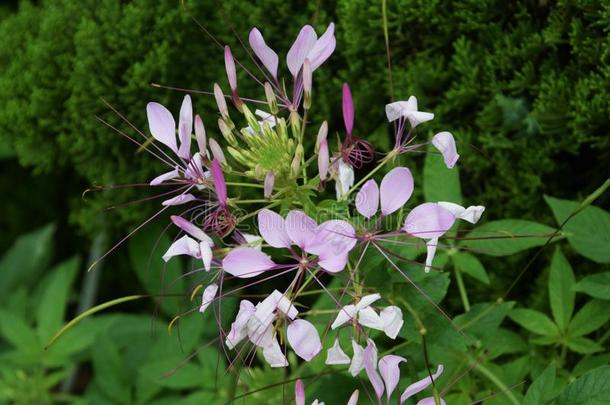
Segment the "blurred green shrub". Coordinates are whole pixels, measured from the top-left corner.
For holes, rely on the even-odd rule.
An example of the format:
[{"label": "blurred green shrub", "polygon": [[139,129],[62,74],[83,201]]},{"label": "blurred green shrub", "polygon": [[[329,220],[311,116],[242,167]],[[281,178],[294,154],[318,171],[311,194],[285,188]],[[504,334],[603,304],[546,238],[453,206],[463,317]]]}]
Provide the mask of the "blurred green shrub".
[{"label": "blurred green shrub", "polygon": [[[0,21],[0,136],[13,144],[22,163],[46,172],[66,167],[89,184],[141,183],[157,171],[150,157],[134,156],[135,146],[96,120],[96,115],[126,131],[130,130],[99,99],[104,97],[139,128],[145,128],[144,104],[152,98],[177,108],[182,94],[151,88],[151,81],[208,91],[215,80],[225,84],[221,52],[190,17],[197,18],[224,43],[232,43],[237,57],[248,62],[247,54],[232,36],[233,28],[244,40],[250,27],[257,24],[275,49],[285,52],[301,24],[314,21],[320,28],[332,20],[337,23],[338,48],[330,63],[317,74],[315,120],[332,116],[339,127],[340,82],[350,81],[356,100],[356,131],[382,144],[389,135],[382,108],[390,96],[387,76],[380,3],[363,0],[340,0],[333,2],[268,1],[255,3],[233,0],[207,2],[183,1],[55,0],[33,5],[29,1],[20,2],[18,11]],[[602,1],[510,2],[495,0],[456,2],[388,1],[389,32],[393,57],[395,97],[402,98],[416,93],[423,109],[437,113],[431,129],[451,129],[458,137],[462,154],[463,185],[474,202],[485,202],[494,217],[547,215],[541,193],[572,197],[602,182],[605,162],[610,156],[610,96],[602,90],[610,86],[607,25],[610,9]],[[85,204],[73,192],[74,219],[90,229],[96,229],[98,208],[143,196],[132,190],[119,190],[89,198]],[[203,114],[210,133],[216,133],[213,101],[205,95],[194,98],[196,109]],[[142,209],[121,209],[112,221],[116,226],[141,219],[151,204]],[[240,76],[241,93],[256,96],[249,85],[244,74]]]}]

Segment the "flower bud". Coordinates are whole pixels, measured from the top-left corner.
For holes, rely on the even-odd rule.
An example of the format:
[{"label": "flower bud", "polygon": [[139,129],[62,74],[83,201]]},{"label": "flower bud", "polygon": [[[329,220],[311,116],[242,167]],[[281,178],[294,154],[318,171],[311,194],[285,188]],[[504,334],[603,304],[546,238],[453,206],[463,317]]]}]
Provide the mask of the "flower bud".
[{"label": "flower bud", "polygon": [[209,138],[209,144],[211,152],[214,158],[214,159],[218,160],[221,164],[226,164],[227,162],[224,154],[221,147],[220,146],[213,138]]},{"label": "flower bud", "polygon": [[228,108],[226,102],[225,97],[220,87],[216,82],[214,85],[214,96],[220,113],[223,118],[227,118],[229,117]]},{"label": "flower bud", "polygon": [[304,152],[303,146],[300,143],[296,148],[294,157],[291,164],[291,172],[293,177],[297,177],[299,173]]},{"label": "flower bud", "polygon": [[275,180],[273,171],[269,170],[266,175],[265,177],[264,184],[264,197],[268,199],[269,198],[270,198],[273,192],[274,184],[274,180]]},{"label": "flower bud", "polygon": [[315,147],[316,154],[317,153],[319,149],[322,142],[322,141],[326,141],[328,132],[328,126],[327,121],[323,121],[323,122],[320,127],[318,132]]},{"label": "flower bud", "polygon": [[243,113],[249,126],[255,134],[260,132],[260,126],[257,118],[256,117],[249,109],[245,104],[243,107]]},{"label": "flower bud", "polygon": [[237,143],[236,139],[231,130],[222,118],[218,118],[218,125],[220,130],[222,134],[229,144],[235,146]]},{"label": "flower bud", "polygon": [[196,114],[194,123],[195,133],[196,139],[200,153],[204,157],[208,157],[207,147],[207,143],[205,129],[203,122],[200,116]]},{"label": "flower bud", "polygon": [[278,107],[276,96],[270,83],[269,82],[265,82],[264,86],[265,94],[270,111],[273,115],[275,115],[279,112]]},{"label": "flower bud", "polygon": [[296,405],[305,405],[305,397],[304,386],[303,382],[300,379],[296,381],[295,388],[295,401]]},{"label": "flower bud", "polygon": [[348,84],[344,82],[343,86],[343,90],[342,105],[344,122],[348,138],[351,138],[354,122],[354,108],[352,95]]},{"label": "flower bud", "polygon": [[231,90],[234,92],[237,90],[237,82],[235,65],[231,50],[229,46],[224,46],[224,59],[226,71]]},{"label": "flower bud", "polygon": [[327,140],[323,139],[320,143],[319,147],[318,158],[318,166],[320,181],[324,181],[326,178],[328,173],[330,161],[329,160],[329,152]]}]

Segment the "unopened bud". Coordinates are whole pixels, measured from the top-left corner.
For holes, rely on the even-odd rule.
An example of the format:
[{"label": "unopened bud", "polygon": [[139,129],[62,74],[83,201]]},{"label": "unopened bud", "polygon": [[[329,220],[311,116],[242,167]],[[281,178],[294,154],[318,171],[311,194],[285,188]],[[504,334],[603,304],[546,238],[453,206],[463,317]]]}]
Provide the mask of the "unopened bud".
[{"label": "unopened bud", "polygon": [[214,159],[218,160],[221,164],[226,164],[227,162],[224,154],[221,147],[220,146],[213,138],[209,138],[209,144],[211,152],[214,158]]},{"label": "unopened bud", "polygon": [[207,157],[208,153],[207,152],[207,143],[205,129],[203,122],[200,116],[196,114],[194,124],[196,140],[197,142],[200,154],[204,157]]},{"label": "unopened bud", "polygon": [[293,177],[297,177],[299,173],[304,152],[303,146],[300,143],[296,148],[294,157],[291,164],[291,172],[293,176]]},{"label": "unopened bud", "polygon": [[264,197],[268,199],[269,198],[270,198],[273,192],[274,184],[274,180],[275,180],[273,171],[269,170],[267,173],[264,180]]},{"label": "unopened bud", "polygon": [[238,143],[237,142],[234,135],[229,127],[222,118],[218,118],[218,125],[220,130],[222,134],[229,144],[234,146]]},{"label": "unopened bud", "polygon": [[329,152],[327,140],[323,139],[320,143],[319,147],[318,158],[318,166],[320,181],[324,181],[326,178],[328,173],[330,161],[329,158]]},{"label": "unopened bud", "polygon": [[301,135],[301,118],[297,111],[291,111],[290,114],[290,124],[293,136],[295,139],[299,139]]},{"label": "unopened bud", "polygon": [[256,117],[249,109],[245,104],[243,107],[243,113],[250,128],[256,133],[260,132],[260,126],[258,121]]},{"label": "unopened bud", "polygon": [[224,46],[224,59],[226,71],[231,90],[235,92],[237,89],[237,81],[235,65],[231,50],[229,46]]},{"label": "unopened bud", "polygon": [[269,82],[265,82],[264,86],[265,94],[270,111],[273,115],[275,115],[279,112],[278,107],[276,96],[270,83]]},{"label": "unopened bud", "polygon": [[220,87],[216,82],[214,85],[214,96],[220,113],[223,118],[228,118],[229,117],[228,108],[226,102],[225,97]]},{"label": "unopened bud", "polygon": [[328,132],[328,126],[327,121],[323,121],[323,122],[320,127],[318,132],[315,147],[316,154],[319,151],[320,145],[322,141],[326,141]]}]

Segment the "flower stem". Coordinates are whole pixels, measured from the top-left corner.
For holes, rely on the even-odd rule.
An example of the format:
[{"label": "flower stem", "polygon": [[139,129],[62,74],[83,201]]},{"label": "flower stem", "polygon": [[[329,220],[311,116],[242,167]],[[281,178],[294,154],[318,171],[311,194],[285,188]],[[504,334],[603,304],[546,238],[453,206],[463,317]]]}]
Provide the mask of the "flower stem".
[{"label": "flower stem", "polygon": [[470,308],[470,305],[466,289],[463,280],[461,272],[457,266],[454,266],[455,277],[460,295],[464,308],[465,312],[469,312]]}]

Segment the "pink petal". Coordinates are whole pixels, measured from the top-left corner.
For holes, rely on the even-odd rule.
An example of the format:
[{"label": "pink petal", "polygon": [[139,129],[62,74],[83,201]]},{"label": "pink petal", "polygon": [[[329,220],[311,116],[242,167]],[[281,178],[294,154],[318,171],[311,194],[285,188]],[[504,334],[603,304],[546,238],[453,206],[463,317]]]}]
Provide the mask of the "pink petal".
[{"label": "pink petal", "polygon": [[347,263],[348,259],[348,253],[344,253],[338,254],[332,252],[334,251],[330,250],[320,254],[318,258],[318,265],[324,270],[330,273],[336,273],[342,271],[345,267]]},{"label": "pink petal", "polygon": [[364,348],[360,345],[354,340],[352,340],[353,356],[348,370],[353,377],[357,376],[364,367]]},{"label": "pink petal", "polygon": [[173,243],[168,249],[162,257],[165,262],[169,261],[172,257],[180,255],[187,255],[192,257],[199,258],[200,254],[199,243],[195,240],[186,235],[184,235]]},{"label": "pink petal", "polygon": [[357,405],[359,397],[359,390],[355,390],[350,397],[348,401],[347,405]]},{"label": "pink petal", "polygon": [[375,391],[378,401],[383,396],[384,390],[384,385],[376,369],[377,363],[376,365],[377,350],[373,342],[369,338],[368,344],[364,352],[364,366],[368,377]]},{"label": "pink petal", "polygon": [[443,372],[443,366],[442,364],[437,367],[437,371],[433,374],[431,379],[429,375],[423,379],[416,382],[408,386],[402,394],[400,398],[400,404],[402,404],[405,400],[422,391],[432,384],[432,381],[436,380]]},{"label": "pink petal", "polygon": [[302,381],[303,380],[298,379],[295,384],[295,399],[296,405],[305,405],[305,394],[304,385]]},{"label": "pink petal", "polygon": [[328,220],[316,227],[315,232],[315,239],[306,246],[305,250],[309,253],[328,256],[329,254],[339,255],[350,252],[356,243],[355,231],[352,225],[346,221],[342,220]]},{"label": "pink petal", "polygon": [[159,185],[168,180],[170,180],[179,177],[180,175],[178,168],[175,169],[169,172],[164,173],[154,178],[150,183],[151,186],[155,186]]},{"label": "pink petal", "polygon": [[306,361],[310,361],[321,351],[322,347],[318,332],[314,326],[308,321],[301,319],[295,319],[287,328],[287,338],[289,343],[297,355]]},{"label": "pink petal", "polygon": [[224,58],[226,71],[230,87],[234,92],[237,88],[237,80],[236,75],[235,62],[231,50],[229,46],[224,46]]},{"label": "pink petal", "polygon": [[[418,401],[416,405],[436,405],[436,401],[434,397],[433,396],[431,397],[427,397],[419,401]],[[443,400],[445,399],[440,398],[440,405],[446,405],[446,402]]]},{"label": "pink petal", "polygon": [[214,159],[219,161],[222,164],[226,164],[226,159],[222,150],[222,149],[215,139],[211,138],[209,140],[209,144],[212,155]]},{"label": "pink petal", "polygon": [[207,308],[214,300],[219,287],[218,286],[217,284],[211,284],[207,286],[203,292],[202,297],[202,302],[200,307],[199,310],[200,313],[204,313]]},{"label": "pink petal", "polygon": [[290,71],[295,79],[298,74],[302,66],[304,61],[308,54],[314,46],[317,40],[317,36],[314,30],[310,25],[307,25],[302,28],[293,44],[287,54],[287,64]]},{"label": "pink petal", "polygon": [[232,275],[241,278],[247,278],[254,277],[265,271],[273,268],[275,264],[268,255],[254,248],[244,247],[239,247],[229,252],[223,260],[222,265],[223,269]]},{"label": "pink petal", "polygon": [[227,192],[226,185],[224,177],[220,163],[217,159],[213,159],[211,166],[211,170],[212,178],[216,194],[220,205],[222,206],[226,206],[227,198]]},{"label": "pink petal", "polygon": [[325,138],[319,144],[318,162],[318,166],[320,181],[325,180],[328,174],[330,161],[329,156],[329,151],[327,141]]},{"label": "pink petal", "polygon": [[267,69],[271,73],[274,78],[277,77],[278,63],[278,56],[271,48],[267,46],[261,33],[257,28],[253,28],[250,32],[249,37],[249,42],[252,49],[255,54]]},{"label": "pink petal", "polygon": [[147,103],[147,115],[150,132],[155,139],[169,147],[173,151],[177,154],[176,133],[176,127],[174,119],[169,110],[159,103],[153,102]]},{"label": "pink petal", "polygon": [[403,229],[408,233],[418,238],[427,239],[437,238],[441,236],[450,229],[456,219],[451,212],[440,206],[436,203],[424,203],[414,208],[407,216]]},{"label": "pink petal", "polygon": [[440,151],[442,155],[447,168],[453,168],[455,164],[459,158],[459,154],[457,152],[455,141],[451,133],[445,131],[437,134],[432,138],[432,142],[433,146]]},{"label": "pink petal", "polygon": [[291,246],[291,240],[286,230],[286,222],[280,215],[268,209],[262,209],[258,214],[258,223],[259,231],[264,240],[272,247],[281,248],[286,248]]},{"label": "pink petal", "polygon": [[173,223],[178,227],[188,234],[195,238],[199,241],[204,241],[213,244],[212,239],[200,228],[189,221],[179,216],[172,215],[170,218]]},{"label": "pink petal", "polygon": [[286,231],[292,242],[303,249],[315,240],[316,236],[315,232],[317,225],[315,221],[311,217],[307,216],[303,211],[293,210],[288,213],[285,221],[286,225]]},{"label": "pink petal", "polygon": [[370,218],[375,215],[378,209],[379,203],[379,188],[375,180],[371,179],[366,182],[360,189],[356,197],[355,204],[357,209],[360,214],[366,218]]},{"label": "pink petal", "polygon": [[220,87],[216,82],[213,87],[215,100],[220,113],[223,118],[228,116],[228,109],[224,93]]},{"label": "pink petal", "polygon": [[207,143],[205,129],[204,124],[200,116],[196,114],[194,124],[195,134],[200,154],[203,156],[207,157]]},{"label": "pink petal", "polygon": [[311,94],[312,86],[312,70],[311,65],[309,59],[306,58],[303,64],[303,89],[306,94]]},{"label": "pink petal", "polygon": [[386,174],[382,180],[380,188],[381,211],[383,215],[389,215],[398,210],[405,204],[413,193],[414,185],[413,177],[409,169],[405,167],[396,167]]},{"label": "pink petal", "polygon": [[348,84],[344,82],[342,89],[343,95],[342,99],[343,117],[346,130],[347,134],[351,134],[353,129],[354,121],[354,108],[352,95]]},{"label": "pink petal", "polygon": [[402,357],[394,355],[388,355],[381,358],[378,364],[380,373],[385,385],[387,396],[389,399],[396,388],[400,379],[400,375],[399,364],[402,362],[406,362],[406,359]]},{"label": "pink petal", "polygon": [[316,140],[316,148],[317,150],[322,142],[322,141],[326,141],[328,132],[328,125],[327,121],[323,121],[319,129]]},{"label": "pink petal", "polygon": [[267,198],[271,198],[273,191],[275,178],[272,170],[269,170],[266,175],[264,181],[264,197]]},{"label": "pink petal", "polygon": [[196,200],[195,196],[191,194],[182,194],[175,197],[166,200],[161,203],[162,206],[173,206],[180,205]]},{"label": "pink petal", "polygon": [[190,156],[191,137],[193,126],[192,105],[190,95],[185,95],[180,111],[179,122],[179,132],[180,146],[178,150],[177,155],[182,158],[188,160]]},{"label": "pink petal", "polygon": [[334,23],[330,23],[327,28],[323,35],[315,42],[315,44],[308,54],[307,57],[311,64],[311,71],[313,72],[327,60],[331,55],[334,51],[336,46],[336,41],[334,35]]}]

